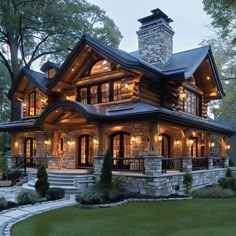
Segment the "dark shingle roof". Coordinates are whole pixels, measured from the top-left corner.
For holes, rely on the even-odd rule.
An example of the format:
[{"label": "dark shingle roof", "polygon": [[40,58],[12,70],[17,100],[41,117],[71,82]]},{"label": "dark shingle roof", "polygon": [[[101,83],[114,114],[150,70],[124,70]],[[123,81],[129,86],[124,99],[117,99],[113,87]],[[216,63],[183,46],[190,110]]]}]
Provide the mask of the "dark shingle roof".
[{"label": "dark shingle roof", "polygon": [[176,73],[180,71],[183,71],[186,79],[192,76],[192,75],[200,65],[203,60],[205,59],[209,52],[210,47],[208,46],[205,46],[201,47],[186,51],[173,54],[171,57],[163,67],[161,71],[167,75],[170,75]]},{"label": "dark shingle roof", "polygon": [[60,65],[56,63],[50,62],[52,61],[48,61],[42,65],[40,69],[41,71],[46,72],[46,70],[48,70],[50,68],[55,68],[53,69],[58,70],[60,67]]}]

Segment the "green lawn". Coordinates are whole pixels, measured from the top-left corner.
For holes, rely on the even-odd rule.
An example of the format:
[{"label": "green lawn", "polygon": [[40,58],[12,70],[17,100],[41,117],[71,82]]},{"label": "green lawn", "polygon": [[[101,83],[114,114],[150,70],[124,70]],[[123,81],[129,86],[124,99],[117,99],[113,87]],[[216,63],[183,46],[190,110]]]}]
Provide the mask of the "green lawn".
[{"label": "green lawn", "polygon": [[143,236],[201,236],[232,236],[236,235],[236,199],[229,199],[225,200],[200,200],[182,201],[155,203],[146,203],[130,204],[120,207],[105,209],[81,209],[74,207],[70,207],[53,211],[35,216],[15,225],[11,232],[13,236],[89,236],[134,236],[138,235]]}]

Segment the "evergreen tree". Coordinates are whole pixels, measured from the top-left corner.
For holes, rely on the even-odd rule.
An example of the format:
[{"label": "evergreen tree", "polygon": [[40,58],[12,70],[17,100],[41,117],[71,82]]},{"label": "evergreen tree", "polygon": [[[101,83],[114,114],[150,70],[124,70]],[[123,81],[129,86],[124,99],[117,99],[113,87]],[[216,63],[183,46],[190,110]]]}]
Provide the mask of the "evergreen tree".
[{"label": "evergreen tree", "polygon": [[49,188],[48,176],[45,165],[40,165],[37,172],[37,177],[38,179],[35,184],[35,188],[38,193],[41,197],[44,197],[46,193]]},{"label": "evergreen tree", "polygon": [[108,149],[105,155],[102,168],[101,173],[101,184],[106,185],[111,185],[112,181],[112,157],[110,149],[109,151]]}]

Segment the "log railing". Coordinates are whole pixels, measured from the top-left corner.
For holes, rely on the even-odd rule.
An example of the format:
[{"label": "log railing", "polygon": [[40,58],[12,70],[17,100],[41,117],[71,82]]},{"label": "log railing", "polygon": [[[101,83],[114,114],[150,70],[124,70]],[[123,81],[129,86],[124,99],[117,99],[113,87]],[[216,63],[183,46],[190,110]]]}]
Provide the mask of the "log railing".
[{"label": "log railing", "polygon": [[117,171],[137,172],[145,173],[144,172],[144,158],[140,157],[141,158],[134,158],[130,157],[132,158],[112,158],[112,170]]}]

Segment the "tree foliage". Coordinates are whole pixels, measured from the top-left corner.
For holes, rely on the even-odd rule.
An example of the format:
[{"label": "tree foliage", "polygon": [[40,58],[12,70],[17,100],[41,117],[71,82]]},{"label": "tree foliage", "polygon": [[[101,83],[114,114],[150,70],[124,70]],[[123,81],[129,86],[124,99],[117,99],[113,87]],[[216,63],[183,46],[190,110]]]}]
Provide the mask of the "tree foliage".
[{"label": "tree foliage", "polygon": [[203,0],[204,10],[207,14],[211,16],[212,20],[212,26],[219,32],[222,37],[225,37],[231,34],[235,34],[236,18],[236,1],[234,0]]},{"label": "tree foliage", "polygon": [[59,1],[49,0],[0,0],[0,61],[8,70],[12,83],[15,79],[17,74],[22,66],[26,66],[30,67],[35,60],[41,59],[46,57],[55,58],[57,62],[62,61],[68,52],[80,38],[84,34],[89,34],[101,40],[109,45],[118,46],[121,39],[121,35],[113,20],[106,15],[104,10],[102,10],[97,6],[89,3],[84,0],[63,0]]},{"label": "tree foliage", "polygon": [[101,173],[101,178],[100,180],[102,185],[111,185],[112,181],[112,157],[110,149],[109,151],[108,149],[105,155],[102,168]]},{"label": "tree foliage", "polygon": [[40,165],[37,172],[37,178],[38,178],[35,184],[35,188],[39,195],[43,197],[44,197],[49,188],[48,175],[46,169],[47,168],[43,165]]}]

